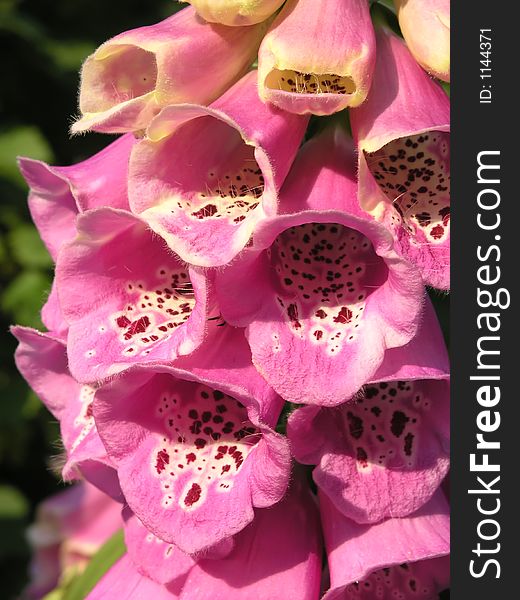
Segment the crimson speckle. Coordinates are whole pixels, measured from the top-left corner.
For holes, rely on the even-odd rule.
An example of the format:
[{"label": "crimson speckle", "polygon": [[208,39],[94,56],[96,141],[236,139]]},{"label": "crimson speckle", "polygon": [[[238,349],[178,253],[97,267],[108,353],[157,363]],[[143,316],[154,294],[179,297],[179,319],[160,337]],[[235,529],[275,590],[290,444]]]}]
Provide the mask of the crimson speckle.
[{"label": "crimson speckle", "polygon": [[185,505],[189,507],[191,506],[200,500],[202,489],[197,483],[193,483],[184,500]]}]

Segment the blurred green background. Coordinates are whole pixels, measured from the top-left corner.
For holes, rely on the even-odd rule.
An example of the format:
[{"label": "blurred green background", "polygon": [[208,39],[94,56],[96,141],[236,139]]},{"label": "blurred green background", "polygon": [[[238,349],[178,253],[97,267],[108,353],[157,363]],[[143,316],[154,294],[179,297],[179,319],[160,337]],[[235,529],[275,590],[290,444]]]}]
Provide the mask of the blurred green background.
[{"label": "blurred green background", "polygon": [[[34,515],[34,508],[39,501],[60,488],[59,478],[51,472],[52,457],[58,454],[59,427],[19,376],[12,358],[16,345],[7,328],[13,323],[42,328],[38,312],[49,291],[53,264],[31,222],[26,204],[27,188],[17,169],[15,156],[23,155],[60,165],[68,165],[84,159],[108,143],[111,137],[94,134],[70,139],[68,128],[77,112],[78,73],[82,62],[100,43],[123,30],[155,22],[171,14],[176,6],[173,0],[0,0],[0,276],[0,458],[0,564],[1,598],[15,598],[27,581],[28,547],[23,533]],[[448,304],[444,295],[434,294],[441,319],[447,326]]]},{"label": "blurred green background", "polygon": [[0,0],[0,329],[2,337],[0,345],[0,564],[1,598],[14,598],[26,583],[29,552],[24,535],[25,527],[33,517],[35,505],[43,498],[59,489],[60,483],[50,467],[52,457],[58,454],[58,428],[53,418],[43,407],[18,374],[12,358],[16,343],[7,330],[13,322],[40,328],[39,311],[49,291],[52,274],[52,262],[31,223],[26,204],[27,188],[17,169],[15,156],[22,155],[65,166],[84,159],[107,144],[111,137],[92,134],[71,139],[67,130],[77,112],[78,73],[83,60],[102,42],[123,30],[156,22],[172,13],[176,3],[172,0],[4,0]]}]

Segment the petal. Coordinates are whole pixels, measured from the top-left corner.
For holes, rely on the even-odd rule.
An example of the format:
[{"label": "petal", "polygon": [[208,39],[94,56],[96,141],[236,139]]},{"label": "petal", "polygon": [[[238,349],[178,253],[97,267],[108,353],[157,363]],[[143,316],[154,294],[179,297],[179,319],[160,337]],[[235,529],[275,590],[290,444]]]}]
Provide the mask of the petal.
[{"label": "petal", "polygon": [[219,25],[210,25],[198,17],[191,6],[159,23],[125,32],[104,43],[86,61],[83,66],[80,93],[80,107],[83,117],[72,126],[72,132],[76,133],[90,129],[103,132],[116,133],[143,129],[164,106],[186,102],[207,104],[222,94],[244,73],[254,60],[265,26],[261,24],[248,27],[232,28]]},{"label": "petal", "polygon": [[394,253],[392,237],[383,227],[360,216],[355,190],[353,151],[340,131],[332,129],[304,147],[282,191],[280,215],[266,219],[257,227],[252,247],[216,276],[216,290],[224,319],[235,325],[248,325],[247,334],[256,367],[281,396],[288,401],[329,405],[339,404],[349,398],[372,377],[381,363],[386,349],[407,344],[416,332],[419,321],[424,290],[419,273]]},{"label": "petal", "polygon": [[[449,466],[449,384],[446,380],[416,379],[417,380],[382,381],[370,384],[360,391],[354,400],[334,408],[305,407],[291,414],[288,424],[288,433],[293,454],[301,463],[317,465],[313,473],[314,481],[344,515],[360,523],[374,523],[390,516],[403,517],[414,512],[430,499],[448,472]],[[417,375],[412,367],[407,370]]]},{"label": "petal", "polygon": [[287,441],[257,419],[260,414],[270,414],[276,420],[271,408],[258,409],[266,402],[280,404],[252,366],[247,367],[222,346],[220,364],[227,362],[228,376],[221,376],[221,366],[217,363],[213,372],[206,370],[203,358],[201,367],[196,367],[197,356],[190,358],[191,370],[175,367],[136,367],[97,392],[94,410],[97,425],[110,457],[117,464],[119,479],[130,508],[154,535],[190,554],[206,549],[244,528],[253,519],[253,506],[269,506],[281,499],[287,486],[290,458]]},{"label": "petal", "polygon": [[59,299],[64,316],[69,323],[68,350],[71,373],[81,382],[91,382],[105,378],[121,371],[136,363],[156,361],[170,361],[180,354],[190,353],[202,342],[206,325],[208,293],[206,276],[186,266],[166,249],[163,242],[151,233],[142,221],[126,212],[109,209],[97,209],[78,217],[78,238],[63,247],[57,262],[56,275]]},{"label": "petal", "polygon": [[400,27],[408,47],[415,58],[427,72],[445,81],[450,82],[450,0],[395,0]]},{"label": "petal", "polygon": [[207,22],[212,22],[219,23],[230,26],[243,26],[262,22],[273,14],[283,4],[284,0],[187,0]]},{"label": "petal", "polygon": [[440,492],[418,512],[404,519],[391,518],[374,525],[360,525],[343,516],[324,495],[320,496],[320,509],[327,550],[331,581],[331,588],[322,600],[366,599],[391,600],[398,598],[405,600],[422,597],[428,600],[435,597],[448,586],[449,580],[449,525],[448,507]]},{"label": "petal", "polygon": [[402,41],[386,29],[380,29],[377,36],[378,51],[372,91],[363,105],[351,111],[352,130],[359,146],[359,196],[361,205],[376,219],[384,223],[394,234],[398,252],[419,267],[427,284],[444,289],[449,288],[449,231],[450,209],[449,120],[449,100],[442,88],[419,67]]},{"label": "petal", "polygon": [[291,112],[306,114],[328,115],[350,106],[358,106],[365,100],[370,87],[375,59],[375,37],[367,2],[363,0],[328,0],[325,4],[312,0],[288,0],[263,40],[259,53],[259,92],[261,98]]},{"label": "petal", "polygon": [[[373,523],[389,516],[402,517],[414,512],[429,500],[446,475],[449,467],[449,389],[446,351],[439,325],[432,307],[428,303],[426,312],[427,318],[422,324],[419,335],[408,345],[398,349],[388,351],[382,366],[371,383],[361,390],[352,401],[335,408],[305,407],[290,414],[287,430],[293,454],[301,463],[318,465],[313,474],[316,483],[342,513],[360,523]],[[385,375],[389,378],[378,379],[377,375]]]},{"label": "petal", "polygon": [[124,511],[125,521],[125,543],[129,557],[137,570],[143,575],[160,584],[165,584],[184,577],[195,564],[195,558],[182,552],[172,544],[163,541],[151,533],[127,507]]},{"label": "petal", "polygon": [[41,310],[41,319],[44,325],[52,335],[52,336],[66,341],[68,330],[68,325],[64,319],[59,302],[55,279],[52,284],[51,290],[47,299]]},{"label": "petal", "polygon": [[55,260],[59,249],[63,243],[75,237],[75,221],[78,211],[76,202],[70,191],[68,183],[43,162],[21,157],[19,163],[20,170],[30,188],[28,203],[32,218],[51,256]]},{"label": "petal", "polygon": [[145,137],[132,152],[130,175],[130,199],[132,210],[143,218],[153,230],[164,238],[170,247],[189,263],[202,266],[217,266],[227,263],[246,245],[257,222],[265,216],[276,212],[278,191],[289,169],[305,131],[308,119],[288,114],[264,105],[258,98],[255,70],[246,76],[210,107],[191,105],[172,106],[165,109],[152,122]]},{"label": "petal", "polygon": [[92,405],[95,389],[87,385],[81,385],[74,380],[68,371],[66,349],[63,341],[28,328],[15,327],[11,330],[20,343],[15,354],[15,359],[18,369],[51,413],[59,420],[63,443],[67,453],[67,460],[63,469],[63,478],[67,481],[78,478],[78,473],[114,498],[121,499],[121,493],[116,476],[96,429],[92,412]]},{"label": "petal", "polygon": [[221,560],[200,560],[192,570],[183,586],[181,600],[241,600],[248,597],[257,600],[272,600],[279,597],[282,592],[284,600],[318,600],[321,574],[321,539],[315,504],[309,491],[304,489],[300,482],[295,482],[287,498],[273,507],[256,511],[254,521],[236,537],[235,548],[229,556]]},{"label": "petal", "polygon": [[419,331],[409,343],[401,347],[387,350],[382,364],[373,377],[372,382],[383,381],[430,379],[449,379],[449,359],[442,332],[435,311],[430,300],[427,297]]},{"label": "petal", "polygon": [[128,166],[130,151],[136,139],[130,134],[120,138],[95,155],[84,161],[74,165],[65,167],[52,167],[43,162],[23,157],[19,159],[20,169],[30,188],[29,203],[30,213],[54,261],[61,246],[75,237],[76,233],[75,221],[78,213],[93,208],[104,206],[128,209],[127,188]]}]

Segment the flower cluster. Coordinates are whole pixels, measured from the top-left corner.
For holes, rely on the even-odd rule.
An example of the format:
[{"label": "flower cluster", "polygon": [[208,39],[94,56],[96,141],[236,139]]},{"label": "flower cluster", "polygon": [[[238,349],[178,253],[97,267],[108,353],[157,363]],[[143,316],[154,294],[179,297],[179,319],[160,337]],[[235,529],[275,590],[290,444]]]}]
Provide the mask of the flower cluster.
[{"label": "flower cluster", "polygon": [[448,290],[450,229],[449,100],[441,85],[425,71],[449,79],[448,2],[395,1],[405,41],[379,19],[372,19],[368,0],[196,0],[161,23],[122,33],[102,45],[83,63],[79,117],[71,130],[122,134],[101,152],[74,166],[54,167],[24,157],[19,164],[30,187],[29,207],[36,225],[56,264],[54,284],[41,314],[47,332],[16,326],[18,368],[60,424],[66,459],[62,474],[64,481],[83,479],[82,492],[95,486],[110,504],[91,523],[108,535],[123,523],[127,552],[99,582],[88,598],[254,599],[435,599],[448,585],[448,506],[442,483],[449,470],[449,367],[443,337],[424,285]]}]

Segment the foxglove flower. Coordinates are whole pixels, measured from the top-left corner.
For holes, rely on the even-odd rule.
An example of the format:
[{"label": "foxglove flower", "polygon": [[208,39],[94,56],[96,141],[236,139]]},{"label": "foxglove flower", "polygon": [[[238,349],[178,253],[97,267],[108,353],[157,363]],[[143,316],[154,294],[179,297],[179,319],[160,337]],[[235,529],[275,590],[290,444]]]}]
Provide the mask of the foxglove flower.
[{"label": "foxglove flower", "polygon": [[253,518],[253,507],[267,507],[279,501],[285,492],[289,475],[290,457],[286,439],[273,431],[283,402],[260,377],[251,363],[250,354],[242,331],[226,327],[210,338],[198,352],[178,360],[171,366],[137,367],[97,391],[94,409],[95,420],[109,456],[117,466],[119,480],[128,505],[147,528],[162,540],[173,543],[184,552],[195,553],[210,547],[243,529]]},{"label": "foxglove flower", "polygon": [[312,0],[288,0],[261,44],[258,60],[260,97],[265,101],[273,103],[283,109],[295,113],[324,115],[331,114],[350,106],[357,106],[364,102],[370,87],[375,59],[375,38],[367,0],[329,0],[323,3]]},{"label": "foxglove flower", "polygon": [[409,49],[419,64],[427,71],[440,79],[450,82],[450,0],[394,0],[397,11],[400,27]]},{"label": "foxglove flower", "polygon": [[237,28],[209,24],[199,17],[191,6],[159,23],[125,32],[104,43],[83,64],[79,102],[82,116],[72,127],[72,132],[76,133],[91,129],[99,132],[118,133],[144,129],[161,108],[171,104],[189,102],[205,104],[214,100],[243,75],[252,63],[265,30],[264,24]]},{"label": "foxglove flower", "polygon": [[103,379],[122,371],[132,365],[146,362],[171,361],[179,355],[191,353],[204,339],[209,307],[209,281],[205,275],[184,264],[166,248],[162,240],[151,233],[143,222],[128,212],[109,208],[90,211],[77,219],[78,238],[62,246],[56,268],[57,289],[62,312],[69,325],[68,342],[68,355],[71,372],[78,381],[89,383]]},{"label": "foxglove flower", "polygon": [[95,391],[94,387],[77,383],[71,376],[68,369],[65,343],[60,339],[23,327],[13,327],[12,332],[20,343],[14,356],[18,369],[48,409],[60,423],[61,436],[66,452],[66,461],[62,471],[63,481],[72,481],[82,476],[114,498],[121,499],[121,494],[116,474],[97,433],[92,412],[92,404]]},{"label": "foxglove flower", "polygon": [[450,173],[449,100],[442,88],[419,67],[401,39],[383,27],[377,31],[377,58],[372,89],[366,102],[351,112],[352,131],[359,147],[359,196],[362,207],[394,232],[400,253],[418,266],[426,283],[445,290],[449,287],[450,205]]},{"label": "foxglove flower", "polygon": [[288,172],[304,134],[308,119],[286,113],[265,105],[258,99],[256,70],[246,76],[210,107],[188,105],[167,107],[152,121],[145,138],[136,145],[131,158],[129,190],[132,210],[143,218],[183,260],[198,266],[218,266],[227,263],[246,245],[257,223],[266,216],[276,213],[278,192]]},{"label": "foxglove flower", "polygon": [[[202,557],[196,560],[181,557],[179,551],[168,545],[162,544],[163,560],[170,560],[172,572],[178,574],[174,580],[164,585],[147,578],[127,554],[103,577],[89,596],[87,600],[98,600],[114,597],[136,600],[143,598],[190,600],[242,600],[249,597],[258,600],[271,600],[279,596],[281,589],[285,600],[318,600],[321,569],[321,544],[317,511],[309,492],[297,484],[283,501],[270,508],[258,510],[252,523],[236,536],[233,550],[225,557],[219,559]],[[161,548],[157,541],[150,538],[147,545]]]},{"label": "foxglove flower", "polygon": [[[41,237],[54,261],[62,245],[66,242],[73,240],[77,234],[76,219],[79,214],[91,209],[105,206],[115,208],[128,209],[127,181],[130,152],[135,142],[135,137],[130,134],[121,137],[87,160],[71,166],[61,167],[50,166],[43,162],[23,157],[19,159],[19,167],[30,189],[28,201],[30,213]],[[49,296],[41,312],[41,319],[47,329],[55,336],[66,338],[68,327],[63,318],[54,281]]]},{"label": "foxglove flower", "polygon": [[442,336],[432,308],[428,306],[426,319],[418,336],[405,347],[389,350],[381,368],[352,400],[334,408],[304,407],[291,414],[288,425],[288,433],[293,454],[301,463],[317,465],[313,473],[313,478],[320,489],[346,517],[360,523],[373,523],[388,517],[403,517],[414,512],[430,499],[448,472],[449,466],[449,390],[446,353]]},{"label": "foxglove flower", "polygon": [[27,532],[28,539],[33,551],[33,555],[30,566],[30,582],[24,593],[24,597],[33,598],[41,598],[58,584],[60,579],[65,579],[83,570],[88,561],[111,535],[122,525],[121,512],[121,505],[93,486],[85,482],[81,482],[46,499],[37,507],[36,520],[29,528]]},{"label": "foxglove flower", "polygon": [[128,134],[121,137],[90,158],[74,165],[62,167],[50,166],[43,162],[23,157],[19,159],[19,167],[30,189],[28,200],[29,210],[40,235],[53,259],[56,260],[58,252],[63,243],[70,241],[76,236],[76,217],[81,213],[94,208],[107,207],[129,209],[127,190],[128,168],[131,149],[136,141],[133,135]]},{"label": "foxglove flower", "polygon": [[243,26],[262,22],[272,15],[283,4],[284,0],[187,0],[207,22],[212,22],[219,23],[230,26]]},{"label": "foxglove flower", "polygon": [[418,598],[432,600],[449,585],[449,525],[448,506],[440,490],[423,508],[406,518],[390,518],[374,525],[360,525],[342,515],[325,495],[320,495],[320,510],[332,586],[322,600],[359,600],[392,599],[410,600]]},{"label": "foxglove flower", "polygon": [[393,237],[382,225],[367,219],[357,202],[354,153],[352,143],[339,128],[333,128],[307,143],[301,151],[282,191],[279,215],[265,220],[256,229],[253,242],[228,268],[217,274],[216,283],[217,294],[223,317],[233,325],[246,326],[255,366],[284,399],[293,402],[323,405],[335,405],[344,402],[372,377],[380,365],[386,349],[406,344],[415,334],[420,317],[424,291],[419,274],[410,264],[398,257],[393,248]]}]

